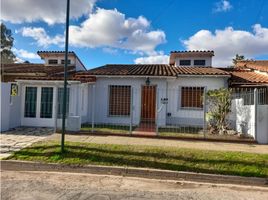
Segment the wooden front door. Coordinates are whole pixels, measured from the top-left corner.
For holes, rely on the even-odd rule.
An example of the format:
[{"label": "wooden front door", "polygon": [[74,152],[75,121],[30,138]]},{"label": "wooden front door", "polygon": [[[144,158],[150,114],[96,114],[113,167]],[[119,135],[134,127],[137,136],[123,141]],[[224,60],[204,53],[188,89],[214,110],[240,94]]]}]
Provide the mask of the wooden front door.
[{"label": "wooden front door", "polygon": [[155,122],[156,108],[156,86],[142,86],[142,92],[141,97],[142,95],[141,102],[141,121],[144,122]]}]

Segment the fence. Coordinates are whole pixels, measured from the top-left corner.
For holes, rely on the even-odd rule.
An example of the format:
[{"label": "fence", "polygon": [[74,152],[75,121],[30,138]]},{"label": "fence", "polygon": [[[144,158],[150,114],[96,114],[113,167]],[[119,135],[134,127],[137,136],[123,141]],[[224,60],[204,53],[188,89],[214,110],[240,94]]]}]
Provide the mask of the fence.
[{"label": "fence", "polygon": [[[169,136],[180,137],[203,138],[219,138],[226,137],[235,139],[248,138],[256,138],[257,132],[257,112],[261,105],[263,110],[268,109],[267,87],[254,92],[253,90],[236,91],[230,96],[231,110],[227,117],[225,131],[222,135],[217,132],[213,131],[208,121],[209,103],[205,94],[208,90],[204,87],[194,87],[162,88],[152,85],[148,86],[146,85],[136,88],[125,85],[111,85],[107,87],[93,86],[90,88],[89,111],[90,115],[87,123],[82,125],[82,130],[99,133],[132,134],[136,134],[156,136]],[[260,129],[268,130],[265,128],[261,127]]]}]

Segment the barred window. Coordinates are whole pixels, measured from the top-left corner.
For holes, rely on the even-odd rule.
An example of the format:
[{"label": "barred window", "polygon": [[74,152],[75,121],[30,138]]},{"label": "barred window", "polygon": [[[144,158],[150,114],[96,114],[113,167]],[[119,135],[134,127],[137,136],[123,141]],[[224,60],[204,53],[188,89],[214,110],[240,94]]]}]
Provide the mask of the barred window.
[{"label": "barred window", "polygon": [[[61,60],[61,64],[65,64],[65,60]],[[70,64],[71,62],[69,58],[67,64]]]},{"label": "barred window", "polygon": [[205,66],[206,62],[205,60],[194,60],[194,65],[197,66]]},{"label": "barred window", "polygon": [[48,64],[58,64],[58,60],[56,59],[49,59],[48,62]]},{"label": "barred window", "polygon": [[126,86],[110,85],[109,88],[109,116],[129,116],[130,114],[131,93],[131,86]]},{"label": "barred window", "polygon": [[191,60],[180,60],[179,62],[181,66],[190,66],[191,64]]},{"label": "barred window", "polygon": [[181,90],[181,107],[184,108],[203,108],[203,98],[202,98],[204,90],[204,87],[182,87]]}]

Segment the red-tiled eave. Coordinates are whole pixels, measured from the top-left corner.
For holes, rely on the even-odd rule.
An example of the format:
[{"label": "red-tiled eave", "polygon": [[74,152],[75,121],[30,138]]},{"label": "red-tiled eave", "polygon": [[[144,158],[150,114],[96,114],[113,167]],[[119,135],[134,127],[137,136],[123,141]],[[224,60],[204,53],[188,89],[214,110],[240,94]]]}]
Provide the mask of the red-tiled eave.
[{"label": "red-tiled eave", "polygon": [[172,65],[160,64],[139,64],[121,65],[115,64],[117,65],[107,65],[90,70],[86,73],[94,75],[103,76],[153,76],[172,77],[176,77],[182,75],[222,75],[227,76],[230,74],[229,73],[222,70],[210,67],[176,67]]},{"label": "red-tiled eave", "polygon": [[241,68],[245,69],[246,68],[256,70],[263,72],[267,72],[268,74],[268,60],[257,60],[253,61],[240,61],[236,64],[236,68]]},{"label": "red-tiled eave", "polygon": [[[19,77],[15,80],[28,80],[45,81],[63,81],[64,79],[64,77],[62,76],[48,76],[46,77]],[[69,77],[68,76],[67,81],[78,81],[82,83],[91,83],[96,82],[96,77],[94,76],[78,76],[74,75],[74,76]]]},{"label": "red-tiled eave", "polygon": [[245,70],[235,70],[231,72],[230,86],[231,85],[244,85],[242,84],[249,85],[251,84],[256,85],[268,85],[268,76],[266,75],[251,71]]},{"label": "red-tiled eave", "polygon": [[[1,65],[1,73],[2,81],[7,82],[12,82],[16,80],[34,80],[53,81],[59,81],[63,80],[64,72],[64,66],[45,66],[44,64],[40,64],[22,63],[18,64],[14,63],[16,64],[5,64]],[[76,75],[75,66],[68,66],[68,68],[67,72],[69,76],[69,80],[74,80],[82,82],[95,82],[96,78],[93,76],[89,76],[87,77]]]}]

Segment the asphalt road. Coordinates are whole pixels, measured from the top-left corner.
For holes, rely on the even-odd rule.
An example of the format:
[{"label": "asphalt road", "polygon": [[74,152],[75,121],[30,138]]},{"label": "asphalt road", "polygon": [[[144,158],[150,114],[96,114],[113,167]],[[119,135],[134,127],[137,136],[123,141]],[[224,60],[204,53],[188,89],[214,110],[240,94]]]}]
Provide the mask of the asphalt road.
[{"label": "asphalt road", "polygon": [[52,200],[87,200],[85,199],[93,200],[143,200],[147,199],[154,200],[171,200],[175,199],[186,200],[217,200],[221,199],[228,200],[246,200],[252,199],[261,200],[268,199],[268,188],[253,187],[245,186],[217,185],[196,183],[145,179],[141,178],[133,178],[114,176],[86,174],[43,172],[29,172],[7,171],[1,171],[1,200],[41,200],[45,199]]}]

